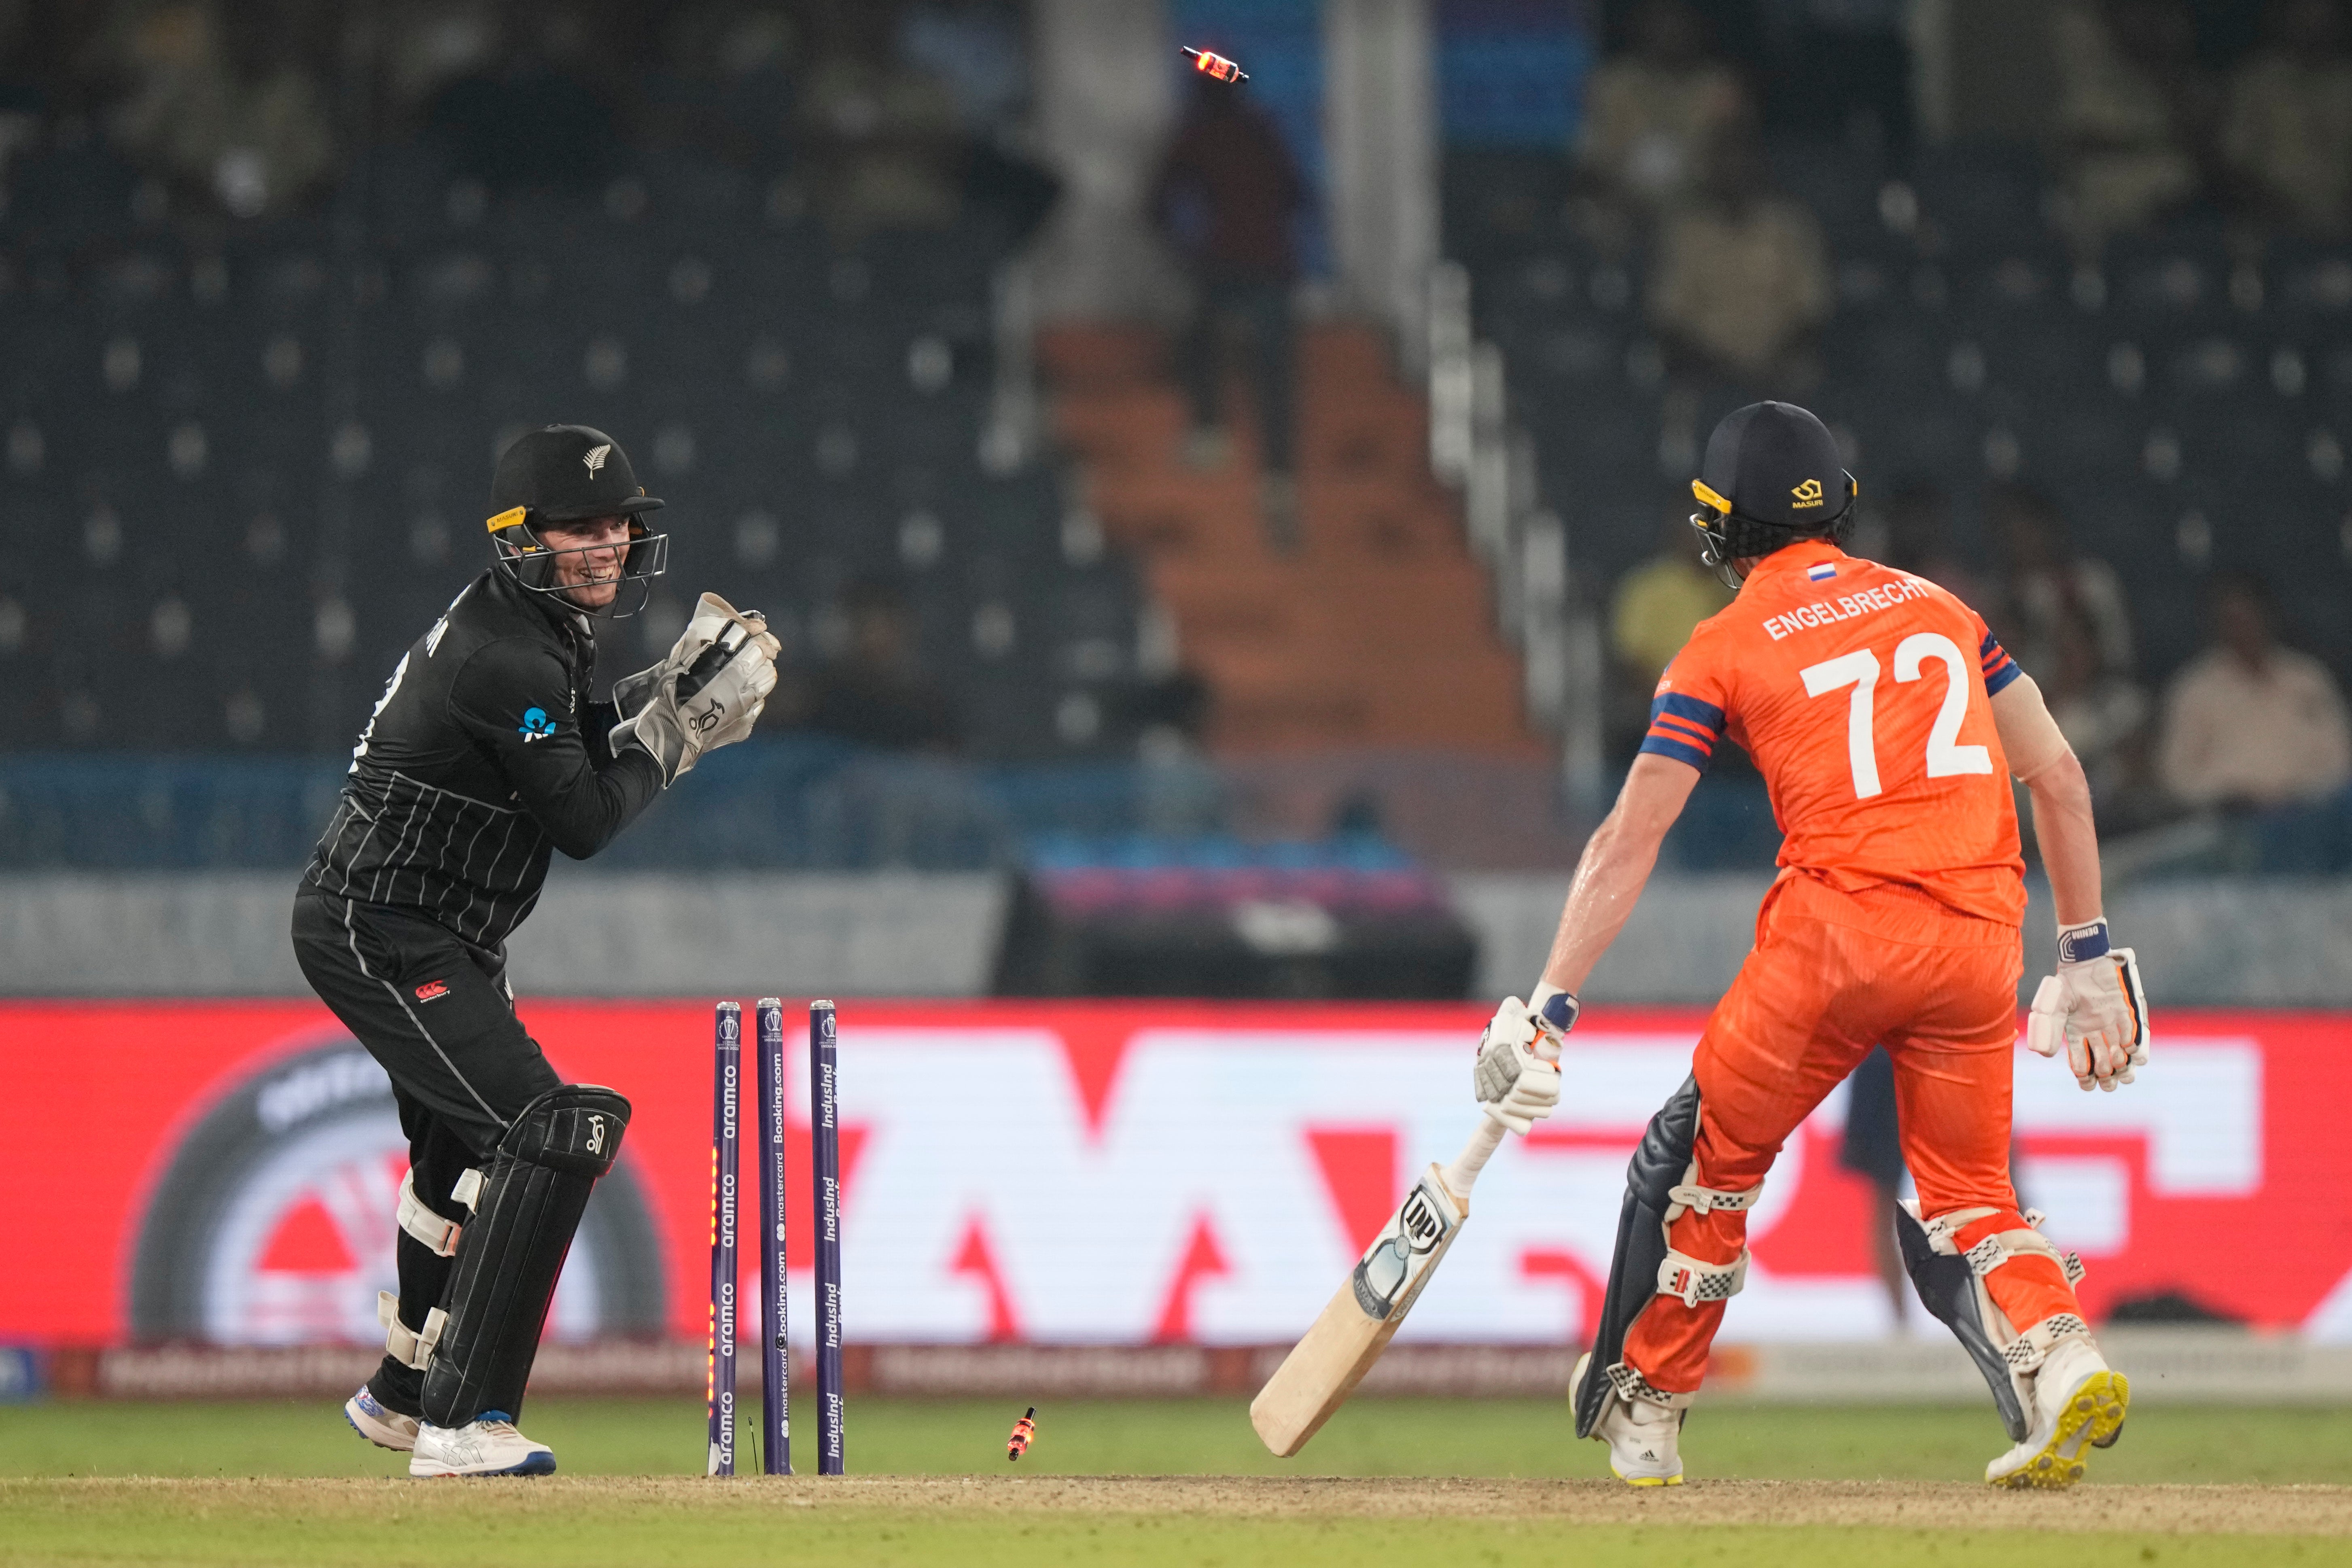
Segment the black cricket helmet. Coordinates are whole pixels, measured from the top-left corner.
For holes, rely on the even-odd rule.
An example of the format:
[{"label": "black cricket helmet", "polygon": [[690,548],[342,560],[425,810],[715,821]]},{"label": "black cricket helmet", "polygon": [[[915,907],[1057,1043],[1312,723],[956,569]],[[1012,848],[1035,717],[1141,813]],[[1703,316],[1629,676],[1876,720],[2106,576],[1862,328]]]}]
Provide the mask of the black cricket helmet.
[{"label": "black cricket helmet", "polygon": [[638,484],[626,454],[610,436],[583,425],[551,425],[524,433],[503,451],[495,468],[488,527],[498,567],[520,586],[536,593],[562,595],[566,590],[556,583],[557,557],[603,546],[552,549],[541,535],[545,526],[620,516],[627,521],[630,542],[621,571],[624,584],[636,584],[633,601],[624,589],[608,612],[617,617],[636,614],[646,604],[651,580],[667,571],[667,534],[649,531],[642,516],[665,505]]},{"label": "black cricket helmet", "polygon": [[1709,437],[1700,477],[1691,486],[1702,510],[1689,519],[1706,541],[1702,557],[1731,588],[1738,587],[1738,560],[1761,557],[1803,539],[1822,538],[1842,541],[1850,530],[1859,482],[1843,467],[1836,441],[1811,412],[1789,403],[1769,401],[1748,405],[1725,416]]}]

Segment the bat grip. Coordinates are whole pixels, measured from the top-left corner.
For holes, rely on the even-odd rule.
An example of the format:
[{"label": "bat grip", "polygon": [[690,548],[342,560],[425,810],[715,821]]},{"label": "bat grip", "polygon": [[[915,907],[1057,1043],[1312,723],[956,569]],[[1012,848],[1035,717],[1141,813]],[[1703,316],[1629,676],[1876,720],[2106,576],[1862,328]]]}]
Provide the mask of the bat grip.
[{"label": "bat grip", "polygon": [[1498,1121],[1482,1114],[1478,1126],[1459,1155],[1442,1172],[1442,1179],[1449,1192],[1458,1200],[1466,1202],[1479,1173],[1500,1144],[1506,1131]]}]

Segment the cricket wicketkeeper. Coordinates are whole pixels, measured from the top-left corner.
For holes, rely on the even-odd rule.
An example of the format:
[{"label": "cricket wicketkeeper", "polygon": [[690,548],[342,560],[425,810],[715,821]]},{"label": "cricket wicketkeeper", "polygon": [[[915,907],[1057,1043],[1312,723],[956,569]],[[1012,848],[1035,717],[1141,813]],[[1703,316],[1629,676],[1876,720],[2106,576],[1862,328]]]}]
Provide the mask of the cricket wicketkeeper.
[{"label": "cricket wicketkeeper", "polygon": [[294,900],[292,940],[306,978],[389,1075],[412,1155],[397,1205],[399,1296],[380,1295],[387,1355],[344,1408],[351,1425],[375,1444],[409,1453],[413,1477],[549,1473],[555,1456],[514,1427],[562,1261],[595,1180],[612,1168],[631,1110],[612,1089],[562,1082],[516,1016],[503,943],[535,905],[554,848],[582,859],[600,850],[702,753],[748,736],[775,681],[775,645],[762,621],[709,595],[663,662],[615,683],[613,703],[591,703],[595,616],[634,614],[666,565],[667,540],[642,521],[664,502],[643,492],[620,446],[588,426],[551,425],[518,438],[496,465],[488,524],[494,561],[404,654],[358,741],[345,788]]}]

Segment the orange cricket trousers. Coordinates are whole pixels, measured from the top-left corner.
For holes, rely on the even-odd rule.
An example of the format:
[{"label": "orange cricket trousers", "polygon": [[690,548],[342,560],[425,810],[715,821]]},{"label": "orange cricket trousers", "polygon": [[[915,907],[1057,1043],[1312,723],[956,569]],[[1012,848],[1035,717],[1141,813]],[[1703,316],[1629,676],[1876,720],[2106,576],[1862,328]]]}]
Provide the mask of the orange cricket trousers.
[{"label": "orange cricket trousers", "polygon": [[[1700,1094],[1696,1184],[1738,1193],[1761,1181],[1787,1138],[1875,1044],[1885,1045],[1895,1065],[1902,1146],[1926,1220],[1966,1207],[1995,1210],[1958,1229],[1956,1239],[1963,1251],[1989,1235],[2023,1227],[2009,1171],[2013,1051],[2022,948],[2015,927],[1959,913],[1916,888],[1891,883],[1847,894],[1794,871],[1774,885],[1759,913],[1757,942],[1697,1043],[1693,1068]],[[1688,1308],[1678,1298],[1654,1296],[1627,1335],[1623,1360],[1663,1393],[1696,1392],[1726,1307],[1720,1300]],[[2057,1262],[2042,1256],[2014,1255],[1984,1280],[1993,1300],[2018,1330],[2079,1307]],[[1710,1264],[1731,1265],[1745,1247],[1747,1213],[1684,1213],[1668,1230],[1673,1248]]]}]

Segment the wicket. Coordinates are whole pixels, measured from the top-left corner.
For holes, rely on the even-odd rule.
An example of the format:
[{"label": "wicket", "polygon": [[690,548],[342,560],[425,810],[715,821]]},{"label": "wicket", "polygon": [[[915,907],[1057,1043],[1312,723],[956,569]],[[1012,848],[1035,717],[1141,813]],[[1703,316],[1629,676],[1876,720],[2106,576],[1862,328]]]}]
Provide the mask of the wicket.
[{"label": "wicket", "polygon": [[[757,1002],[761,1311],[762,1343],[761,1469],[767,1474],[790,1474],[788,1307],[786,1287],[787,1190],[782,1002],[771,996]],[[737,1220],[740,1086],[740,1004],[730,1001],[717,1005],[712,1159],[712,1271],[708,1384],[709,1475],[735,1474],[735,1395],[738,1279]],[[844,1474],[841,1306],[837,1029],[835,1003],[819,999],[810,1006],[812,1194],[815,1208],[819,1474]]]},{"label": "wicket", "polygon": [[762,1289],[762,1472],[768,1474],[792,1474],[786,1391],[789,1387],[788,1293],[781,1285],[786,1278],[787,1184],[785,1173],[786,1096],[783,1077],[782,1003],[771,996],[757,1003],[759,1063],[761,1235],[760,1262]]},{"label": "wicket", "polygon": [[711,1283],[707,1385],[709,1451],[707,1473],[719,1477],[735,1474],[735,1422],[737,1305],[737,1189],[739,1164],[740,1006],[727,1001],[717,1007],[715,1036],[714,1119],[711,1176]]},{"label": "wicket", "polygon": [[815,1288],[817,1380],[820,1416],[819,1474],[840,1474],[844,1471],[841,1316],[840,1211],[837,1124],[837,1033],[835,1004],[827,999],[811,1003],[810,1053],[814,1194],[816,1206]]}]

